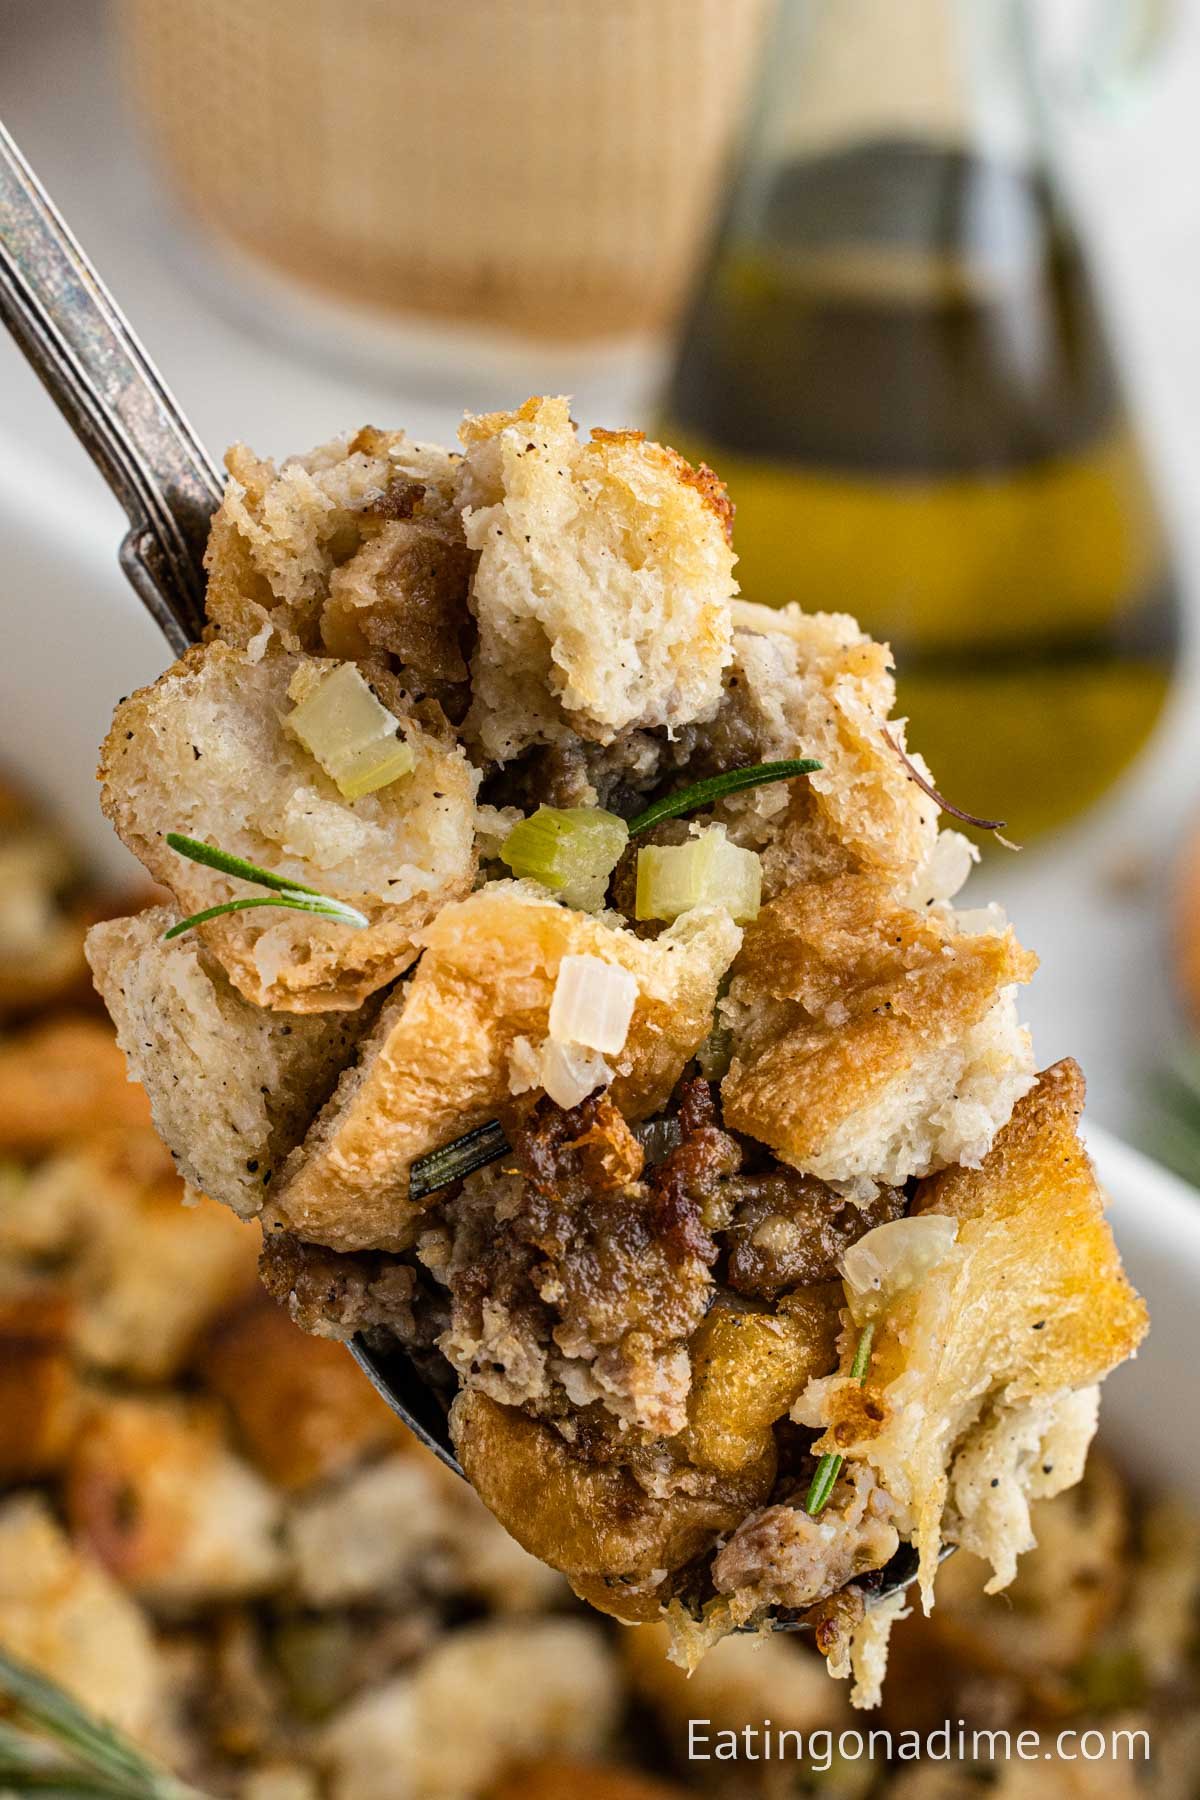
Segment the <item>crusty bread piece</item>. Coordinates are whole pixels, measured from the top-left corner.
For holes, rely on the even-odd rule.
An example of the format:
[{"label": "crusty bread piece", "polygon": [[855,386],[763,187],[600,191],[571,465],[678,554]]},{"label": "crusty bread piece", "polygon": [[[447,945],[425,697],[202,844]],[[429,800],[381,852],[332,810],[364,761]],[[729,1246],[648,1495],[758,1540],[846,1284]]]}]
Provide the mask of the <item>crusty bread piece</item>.
[{"label": "crusty bread piece", "polygon": [[194,649],[155,683],[119,705],[101,756],[102,806],[126,844],[173,894],[184,915],[258,890],[175,854],[164,843],[168,831],[182,832],[353,905],[371,920],[365,931],[283,909],[230,914],[200,927],[204,941],[240,992],[256,1004],[297,1012],[350,1009],[398,974],[415,957],[415,932],[446,902],[468,891],[474,875],[473,800],[478,777],[456,744],[433,734],[406,712],[391,677],[372,672],[385,704],[398,714],[418,761],[411,774],[350,804],[320,766],[284,727],[293,678],[330,671],[338,665],[278,648],[241,651],[216,643]]},{"label": "crusty bread piece", "polygon": [[17,1494],[0,1504],[0,1642],[8,1654],[28,1663],[64,1688],[99,1717],[111,1721],[144,1743],[156,1741],[164,1727],[167,1699],[164,1663],[142,1610],[99,1563],[74,1548],[53,1518],[48,1502],[41,1495]]},{"label": "crusty bread piece", "polygon": [[468,543],[478,556],[469,602],[478,624],[470,724],[486,755],[503,763],[534,743],[556,741],[571,732],[604,744],[629,726],[678,726],[713,715],[720,696],[721,671],[729,660],[733,554],[728,540],[732,511],[719,479],[636,432],[593,432],[590,443],[578,443],[567,399],[531,399],[519,411],[468,418],[460,434],[466,447],[458,489]]},{"label": "crusty bread piece", "polygon": [[35,1155],[60,1147],[71,1140],[117,1129],[143,1131],[150,1125],[150,1110],[144,1093],[129,1083],[124,1059],[103,1019],[65,1015],[40,1022],[0,1042],[0,1151]]},{"label": "crusty bread piece", "polygon": [[73,1300],[65,1286],[29,1280],[0,1295],[0,1482],[9,1483],[44,1478],[56,1472],[64,1461],[79,1414],[80,1389],[72,1352]]},{"label": "crusty bread piece", "polygon": [[405,1248],[420,1208],[409,1201],[409,1169],[414,1160],[505,1111],[511,1104],[509,1060],[516,1039],[544,1040],[561,958],[568,953],[590,955],[630,970],[640,983],[625,1049],[614,1060],[613,1098],[626,1116],[643,1117],[663,1106],[686,1062],[709,1031],[720,980],[742,936],[723,908],[704,908],[684,916],[658,939],[651,941],[559,904],[533,883],[495,882],[441,913],[423,934],[424,954],[412,982],[386,1004],[378,1024],[301,1147],[290,1157],[271,1202],[272,1219],[313,1241],[343,1250]]},{"label": "crusty bread piece", "polygon": [[[761,852],[767,898],[799,882],[845,871],[877,872],[898,893],[911,883],[932,854],[938,833],[938,808],[916,784],[893,746],[904,747],[904,721],[889,719],[896,699],[890,650],[866,636],[851,617],[839,614],[804,614],[795,606],[777,610],[742,601],[734,602],[734,654],[712,735],[729,746],[728,764],[810,755],[823,766],[800,782],[765,786],[732,796],[716,810],[737,842]],[[927,774],[919,756],[913,763]]]},{"label": "crusty bread piece", "polygon": [[734,1058],[722,1086],[725,1123],[770,1145],[787,1163],[835,1184],[899,1183],[951,1163],[977,1164],[1033,1079],[1029,1035],[1016,1024],[1011,985],[1029,979],[1037,963],[1007,929],[968,932],[949,913],[930,907],[920,914],[891,900],[883,877],[846,875],[794,888],[766,907],[747,931],[722,1011],[733,1032]]},{"label": "crusty bread piece", "polygon": [[1094,1383],[1135,1351],[1147,1327],[1146,1309],[1122,1272],[1093,1170],[1076,1132],[1085,1088],[1078,1066],[1067,1060],[1046,1071],[1018,1106],[979,1169],[949,1168],[920,1186],[913,1211],[945,1215],[958,1221],[957,1242],[944,1261],[892,1302],[875,1332],[865,1383],[847,1377],[859,1333],[851,1326],[843,1336],[843,1374],[814,1382],[798,1404],[796,1417],[828,1429],[816,1446],[871,1465],[894,1504],[896,1523],[920,1548],[922,1593],[928,1611],[943,1530],[993,1563],[993,1590],[1013,1578],[1016,1556],[1032,1546],[1028,1505],[1078,1481],[1095,1421]]},{"label": "crusty bread piece", "polygon": [[298,1331],[281,1308],[258,1289],[215,1319],[191,1361],[207,1390],[229,1407],[242,1449],[271,1483],[287,1491],[305,1489],[384,1449],[412,1443],[399,1420],[338,1345]]},{"label": "crusty bread piece", "polygon": [[288,1565],[281,1545],[282,1505],[280,1496],[228,1445],[218,1411],[207,1403],[155,1396],[97,1398],[73,1448],[66,1479],[65,1507],[73,1535],[132,1592],[150,1604],[173,1612],[268,1591],[280,1585]]},{"label": "crusty bread piece", "polygon": [[246,647],[269,620],[293,647],[319,652],[323,644],[322,617],[334,572],[343,567],[393,518],[420,518],[442,528],[459,529],[453,497],[457,455],[413,441],[403,432],[382,432],[366,426],[349,439],[336,439],[303,457],[290,458],[279,468],[238,443],[225,456],[229,478],[222,504],[214,518],[206,558],[208,581],[207,612],[213,632],[232,645]]},{"label": "crusty bread piece", "polygon": [[620,1701],[615,1660],[599,1631],[581,1619],[478,1622],[448,1635],[429,1652],[413,1673],[397,1676],[354,1699],[323,1729],[314,1750],[327,1775],[329,1800],[477,1800],[518,1760],[535,1754],[591,1756],[601,1752],[615,1728]]},{"label": "crusty bread piece", "polygon": [[87,953],[97,987],[114,1021],[132,1081],[139,1081],[149,1094],[155,1126],[188,1184],[229,1206],[244,1219],[257,1215],[286,1154],[300,1141],[376,1013],[372,1002],[354,1011],[288,1015],[253,1005],[237,992],[196,932],[166,943],[162,935],[180,916],[168,908],[153,908],[133,917],[100,923],[88,934]]}]

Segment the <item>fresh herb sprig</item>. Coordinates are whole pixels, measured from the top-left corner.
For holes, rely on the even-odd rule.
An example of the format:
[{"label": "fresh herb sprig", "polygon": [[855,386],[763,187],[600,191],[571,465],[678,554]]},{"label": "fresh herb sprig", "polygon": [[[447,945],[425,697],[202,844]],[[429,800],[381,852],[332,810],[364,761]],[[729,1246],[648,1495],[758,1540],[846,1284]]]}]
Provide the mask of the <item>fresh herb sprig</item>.
[{"label": "fresh herb sprig", "polygon": [[498,1159],[509,1151],[510,1147],[501,1124],[491,1121],[414,1161],[410,1169],[410,1199],[416,1202]]},{"label": "fresh herb sprig", "polygon": [[[818,1516],[828,1502],[843,1467],[844,1458],[838,1453],[825,1453],[819,1461],[806,1498],[805,1511],[812,1517]],[[868,1373],[875,1326],[873,1322],[867,1324],[861,1332],[850,1372],[851,1378],[863,1384]]]},{"label": "fresh herb sprig", "polygon": [[198,1790],[180,1781],[146,1755],[114,1727],[95,1719],[61,1688],[30,1667],[0,1651],[0,1793],[6,1796],[31,1795],[76,1800],[206,1800]]},{"label": "fresh herb sprig", "polygon": [[769,783],[812,773],[823,768],[821,762],[810,758],[797,758],[750,765],[707,778],[660,799],[628,821],[629,836],[638,835],[665,820],[708,808],[729,794]]},{"label": "fresh herb sprig", "polygon": [[269,896],[247,896],[231,900],[200,911],[175,924],[163,934],[165,940],[177,938],[208,920],[231,913],[263,907],[282,907],[329,919],[353,929],[367,929],[370,921],[359,910],[302,883],[281,877],[205,842],[177,833],[167,833],[166,842],[173,851],[190,860],[271,891]]}]

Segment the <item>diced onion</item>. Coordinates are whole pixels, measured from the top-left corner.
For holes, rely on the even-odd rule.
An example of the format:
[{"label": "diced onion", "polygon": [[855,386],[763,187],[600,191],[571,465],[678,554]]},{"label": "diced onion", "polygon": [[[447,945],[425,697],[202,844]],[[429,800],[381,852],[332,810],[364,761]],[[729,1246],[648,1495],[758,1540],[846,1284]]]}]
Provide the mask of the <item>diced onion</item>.
[{"label": "diced onion", "polygon": [[611,1070],[598,1051],[575,1044],[563,1044],[551,1039],[544,1044],[541,1056],[541,1084],[549,1098],[565,1109],[573,1108],[598,1088],[605,1086],[611,1079]]},{"label": "diced onion", "polygon": [[880,1316],[899,1294],[918,1284],[928,1272],[943,1261],[955,1245],[958,1222],[944,1215],[930,1213],[903,1218],[875,1227],[845,1252],[841,1267],[856,1323]]},{"label": "diced onion", "polygon": [[724,905],[738,924],[754,920],[760,909],[762,877],[759,855],[729,842],[724,825],[712,824],[680,846],[646,846],[638,852],[635,914],[638,920],[656,919],[670,922],[694,907],[706,904]]},{"label": "diced onion", "polygon": [[569,954],[562,958],[549,1012],[549,1035],[558,1044],[578,1045],[605,1054],[618,1054],[624,1047],[639,989],[636,978],[628,970],[593,956]]},{"label": "diced onion", "polygon": [[585,807],[561,809],[543,805],[512,828],[502,846],[499,856],[517,877],[535,879],[570,905],[583,910],[598,910],[603,906],[609,879],[628,842],[628,828],[622,819],[602,809]]},{"label": "diced onion", "polygon": [[354,664],[345,662],[324,677],[302,697],[286,721],[290,730],[333,780],[345,799],[354,800],[383,788],[411,772],[417,759],[410,745],[397,735],[401,722],[384,707]]}]

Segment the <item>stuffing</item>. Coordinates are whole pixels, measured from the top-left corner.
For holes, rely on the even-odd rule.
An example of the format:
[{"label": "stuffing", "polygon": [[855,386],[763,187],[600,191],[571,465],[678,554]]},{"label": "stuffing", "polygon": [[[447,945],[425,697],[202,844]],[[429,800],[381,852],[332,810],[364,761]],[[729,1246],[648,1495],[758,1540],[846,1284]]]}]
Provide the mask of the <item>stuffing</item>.
[{"label": "stuffing", "polygon": [[488,1791],[487,1800],[560,1800],[568,1794],[575,1800],[683,1800],[683,1790],[673,1785],[624,1769],[599,1764],[540,1760],[519,1764],[496,1786]]},{"label": "stuffing", "polygon": [[806,1734],[815,1729],[836,1728],[848,1722],[845,1703],[839,1691],[830,1687],[821,1658],[811,1653],[802,1639],[776,1634],[724,1638],[690,1674],[668,1660],[669,1634],[666,1625],[651,1625],[621,1634],[621,1654],[636,1693],[651,1709],[670,1740],[686,1742],[689,1719],[709,1721],[712,1732],[742,1732],[747,1724],[759,1729],[768,1718],[774,1727]]},{"label": "stuffing", "polygon": [[101,1716],[145,1742],[159,1735],[166,1703],[164,1673],[148,1622],[139,1607],[101,1565],[69,1543],[41,1495],[17,1494],[0,1503],[0,1642],[9,1654],[29,1663]]},{"label": "stuffing", "polygon": [[289,1160],[271,1203],[274,1218],[301,1236],[337,1248],[402,1248],[411,1241],[419,1209],[408,1198],[411,1162],[511,1107],[509,1059],[517,1039],[544,1040],[559,967],[567,954],[592,956],[630,971],[639,987],[625,1048],[613,1060],[612,1098],[626,1116],[641,1117],[663,1106],[685,1064],[709,1030],[719,984],[741,938],[725,910],[707,907],[685,915],[653,942],[557,903],[533,883],[493,882],[460,904],[446,907],[422,935],[424,953],[412,981],[385,1005],[380,1021],[303,1144]]},{"label": "stuffing", "polygon": [[86,908],[81,904],[79,870],[63,836],[37,818],[16,793],[0,781],[0,1017],[10,1017],[77,996],[81,990],[81,950]]},{"label": "stuffing", "polygon": [[613,1728],[618,1704],[616,1668],[600,1634],[579,1620],[547,1620],[517,1624],[490,1622],[467,1627],[435,1648],[412,1675],[401,1676],[352,1702],[322,1733],[317,1752],[327,1776],[330,1800],[478,1800],[512,1765],[539,1753],[586,1757],[601,1751]]},{"label": "stuffing", "polygon": [[132,1594],[171,1615],[278,1588],[287,1573],[287,1561],[279,1541],[283,1514],[280,1497],[228,1445],[219,1413],[203,1402],[157,1398],[97,1398],[75,1440],[66,1476],[65,1505],[73,1534]]},{"label": "stuffing", "polygon": [[451,1412],[451,1434],[465,1473],[486,1505],[524,1548],[567,1575],[575,1589],[600,1608],[630,1622],[658,1616],[670,1574],[706,1551],[767,1497],[776,1474],[774,1446],[752,1461],[724,1474],[693,1465],[667,1447],[652,1446],[641,1455],[634,1433],[622,1440],[617,1426],[607,1435],[593,1424],[569,1442],[551,1427],[468,1387],[458,1395]]},{"label": "stuffing", "polygon": [[350,803],[284,723],[298,693],[340,665],[270,646],[258,655],[217,642],[191,651],[154,684],[119,705],[101,760],[102,806],[119,834],[187,915],[246,893],[244,884],[168,849],[165,834],[178,831],[353,906],[369,918],[364,931],[281,908],[223,916],[200,928],[205,946],[248,1001],[292,1012],[352,1009],[406,968],[416,955],[416,934],[441,906],[467,892],[474,877],[473,803],[477,777],[458,746],[413,717],[392,677],[376,670],[371,679],[385,705],[402,721],[404,738],[417,759],[410,773]]},{"label": "stuffing", "polygon": [[226,1404],[235,1425],[240,1445],[265,1477],[285,1491],[301,1490],[338,1474],[372,1454],[409,1440],[395,1416],[338,1345],[299,1333],[279,1307],[258,1291],[222,1313],[211,1325],[192,1362],[208,1391]]},{"label": "stuffing", "polygon": [[347,1342],[359,1332],[390,1331],[409,1344],[415,1340],[418,1331],[414,1309],[418,1298],[416,1274],[411,1266],[384,1252],[339,1253],[307,1242],[280,1228],[265,1233],[259,1271],[265,1289],[306,1333]]},{"label": "stuffing", "polygon": [[933,908],[919,914],[892,901],[878,876],[845,875],[795,888],[764,908],[746,934],[721,1012],[732,1032],[733,1060],[721,1088],[726,1123],[765,1142],[799,1170],[870,1193],[880,1180],[895,1184],[953,1163],[977,1166],[1017,1101],[1033,1082],[1029,1035],[1016,1023],[1012,987],[1030,978],[1036,963],[1008,930],[968,931]]},{"label": "stuffing", "polygon": [[424,523],[439,531],[457,526],[453,495],[457,456],[411,441],[405,433],[364,428],[348,440],[334,440],[306,456],[289,459],[279,468],[238,444],[225,457],[229,479],[222,504],[214,518],[206,560],[208,575],[207,612],[212,632],[243,649],[270,623],[293,647],[319,652],[325,642],[323,612],[333,582],[398,519]]},{"label": "stuffing", "polygon": [[891,1520],[892,1504],[869,1468],[858,1466],[846,1472],[818,1517],[810,1516],[802,1504],[805,1490],[798,1490],[793,1504],[773,1504],[743,1521],[713,1560],[713,1581],[718,1593],[731,1596],[744,1618],[766,1608],[801,1610],[846,1586],[855,1576],[884,1566],[895,1552],[900,1539]]},{"label": "stuffing", "polygon": [[[558,1576],[519,1547],[486,1512],[472,1492],[428,1452],[408,1438],[399,1451],[347,1470],[341,1478],[299,1496],[287,1510],[286,1543],[294,1565],[294,1592],[306,1607],[320,1609],[388,1603],[413,1611],[423,1599],[466,1597],[502,1612],[528,1612],[563,1598],[567,1589]],[[362,1379],[343,1353],[342,1360],[362,1387]]]},{"label": "stuffing", "polygon": [[[1058,1492],[1078,1480],[1095,1420],[1094,1384],[1135,1350],[1146,1329],[1146,1310],[1122,1273],[1095,1178],[1076,1131],[1085,1091],[1077,1065],[1063,1061],[1039,1077],[978,1169],[951,1167],[920,1185],[913,1211],[946,1216],[957,1223],[957,1242],[923,1279],[895,1297],[876,1328],[868,1373],[862,1385],[844,1375],[814,1382],[797,1405],[795,1417],[827,1429],[815,1447],[870,1466],[892,1499],[896,1524],[920,1549],[922,1594],[928,1611],[943,1532],[992,1562],[992,1589],[1011,1580],[1017,1555],[1032,1546],[1028,1500]],[[859,1333],[846,1330],[842,1366],[848,1368]]]},{"label": "stuffing", "polygon": [[188,1183],[249,1219],[261,1210],[270,1182],[332,1090],[374,1014],[369,1004],[352,1013],[278,1014],[242,998],[196,933],[165,943],[162,935],[180,916],[167,908],[153,908],[131,918],[103,922],[88,933],[87,954],[97,987],[115,1023],[131,1081],[139,1081],[149,1093],[155,1126]]},{"label": "stuffing", "polygon": [[6,1293],[0,1285],[0,1482],[9,1483],[47,1477],[63,1465],[79,1415],[80,1389],[72,1352],[73,1305],[69,1294],[58,1286],[31,1282]]},{"label": "stuffing", "polygon": [[146,1129],[140,1133],[114,1132],[79,1142],[27,1172],[12,1173],[0,1210],[0,1253],[31,1278],[49,1266],[71,1302],[70,1334],[73,1354],[92,1368],[148,1381],[170,1378],[184,1361],[196,1336],[214,1315],[253,1285],[259,1237],[216,1203],[200,1197],[186,1207],[183,1188],[156,1138]]},{"label": "stuffing", "polygon": [[594,432],[588,443],[579,444],[566,399],[531,399],[519,412],[468,418],[461,435],[466,449],[457,484],[468,544],[477,556],[469,600],[478,628],[468,725],[488,758],[507,763],[530,745],[575,735],[605,744],[628,727],[676,726],[712,717],[719,702],[722,670],[729,660],[733,554],[728,540],[732,511],[718,478],[635,432]]},{"label": "stuffing", "polygon": [[199,1195],[187,1206],[179,1179],[171,1174],[146,1184],[111,1179],[107,1191],[111,1204],[96,1212],[92,1229],[79,1245],[71,1280],[80,1302],[75,1340],[78,1355],[93,1368],[146,1380],[168,1380],[179,1368],[208,1321],[253,1286],[259,1247],[258,1235],[215,1202]]},{"label": "stuffing", "polygon": [[812,756],[823,765],[802,783],[752,789],[723,801],[714,816],[727,823],[736,842],[761,852],[768,899],[799,882],[843,872],[875,873],[896,893],[903,891],[931,857],[938,834],[936,806],[914,782],[894,746],[904,747],[904,721],[890,720],[895,694],[889,650],[869,639],[846,614],[804,614],[795,606],[778,610],[735,601],[733,653],[720,710],[700,746],[700,754],[719,768],[786,757]]},{"label": "stuffing", "polygon": [[150,1124],[150,1110],[144,1092],[128,1084],[124,1061],[107,1025],[102,1020],[64,1015],[34,1025],[0,1042],[0,1151],[27,1155],[58,1147],[68,1140],[119,1129],[143,1130]]}]

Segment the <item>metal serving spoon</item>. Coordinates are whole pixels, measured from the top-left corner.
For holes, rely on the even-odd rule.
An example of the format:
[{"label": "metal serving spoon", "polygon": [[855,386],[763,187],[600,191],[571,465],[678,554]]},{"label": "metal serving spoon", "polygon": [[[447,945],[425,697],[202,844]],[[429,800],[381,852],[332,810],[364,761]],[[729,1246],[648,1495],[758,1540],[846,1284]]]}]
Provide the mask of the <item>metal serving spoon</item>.
[{"label": "metal serving spoon", "polygon": [[[204,554],[211,517],[221,501],[223,485],[213,462],[111,295],[4,126],[0,122],[0,317],[125,510],[131,526],[118,551],[121,566],[177,656],[199,641],[204,627]],[[444,1407],[400,1345],[376,1351],[357,1338],[348,1347],[372,1384],[413,1435],[459,1476],[463,1473],[452,1448]],[[871,1597],[883,1598],[910,1585],[916,1574],[917,1552],[902,1544]],[[773,1627],[780,1630],[805,1629],[801,1616],[778,1615]]]}]

